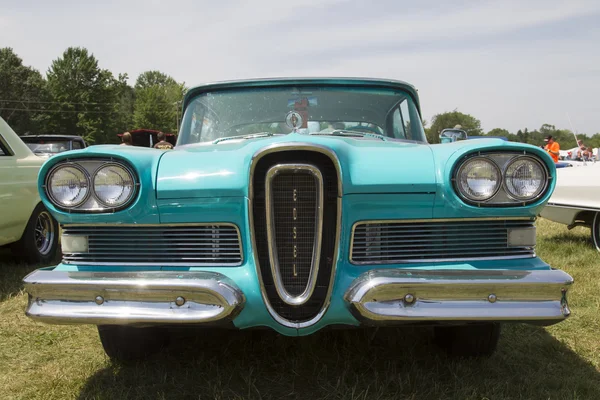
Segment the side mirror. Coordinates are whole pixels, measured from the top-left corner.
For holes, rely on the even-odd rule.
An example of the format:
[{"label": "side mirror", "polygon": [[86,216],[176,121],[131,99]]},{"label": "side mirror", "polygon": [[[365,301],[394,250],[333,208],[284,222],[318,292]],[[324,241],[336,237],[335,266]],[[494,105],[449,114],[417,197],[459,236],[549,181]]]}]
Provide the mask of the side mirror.
[{"label": "side mirror", "polygon": [[441,133],[439,137],[440,137],[440,142],[443,143],[449,143],[454,142],[460,140],[465,140],[467,139],[467,135],[466,131],[458,129],[444,129]]}]

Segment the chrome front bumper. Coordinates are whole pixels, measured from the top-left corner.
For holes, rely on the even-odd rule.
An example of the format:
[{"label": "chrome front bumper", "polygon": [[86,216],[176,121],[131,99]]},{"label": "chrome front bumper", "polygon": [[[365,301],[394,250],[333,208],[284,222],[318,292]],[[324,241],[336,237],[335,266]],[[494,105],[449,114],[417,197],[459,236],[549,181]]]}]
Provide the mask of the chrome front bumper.
[{"label": "chrome front bumper", "polygon": [[25,289],[29,294],[29,301],[26,313],[32,319],[47,323],[60,324],[76,323],[80,324],[119,325],[193,324],[232,320],[243,308],[245,301],[244,295],[231,280],[220,274],[208,272],[61,272],[42,270],[37,270],[28,275],[24,280]]},{"label": "chrome front bumper", "polygon": [[570,315],[566,297],[567,291],[573,280],[569,275],[559,270],[529,271],[494,270],[483,271],[467,270],[388,270],[369,271],[358,277],[345,295],[345,299],[356,318],[365,324],[384,325],[398,323],[495,321],[522,322],[549,325],[560,322]]}]

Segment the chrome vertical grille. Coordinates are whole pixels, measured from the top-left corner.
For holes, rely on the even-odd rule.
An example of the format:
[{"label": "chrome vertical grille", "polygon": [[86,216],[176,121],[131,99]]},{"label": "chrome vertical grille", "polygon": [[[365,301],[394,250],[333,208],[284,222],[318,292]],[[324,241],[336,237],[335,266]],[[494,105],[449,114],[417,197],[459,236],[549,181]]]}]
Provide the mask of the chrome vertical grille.
[{"label": "chrome vertical grille", "polygon": [[338,179],[336,167],[327,155],[311,151],[283,151],[266,155],[259,160],[253,169],[252,186],[252,225],[257,259],[265,296],[270,306],[270,311],[274,316],[283,318],[286,322],[299,323],[306,322],[317,316],[327,303],[333,269],[336,241],[338,209]]},{"label": "chrome vertical grille", "polygon": [[317,167],[305,164],[278,164],[268,170],[266,178],[266,201],[267,231],[269,251],[269,258],[277,292],[284,302],[291,305],[301,304],[308,300],[314,289],[319,267],[322,228],[323,192],[322,176]]}]

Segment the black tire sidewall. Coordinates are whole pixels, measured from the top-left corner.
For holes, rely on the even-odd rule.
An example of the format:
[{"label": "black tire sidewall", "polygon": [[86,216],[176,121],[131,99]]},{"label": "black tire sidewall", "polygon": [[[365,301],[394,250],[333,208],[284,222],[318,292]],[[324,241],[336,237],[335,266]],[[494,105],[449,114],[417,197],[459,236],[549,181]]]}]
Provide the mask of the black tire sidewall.
[{"label": "black tire sidewall", "polygon": [[594,218],[591,229],[592,233],[592,240],[594,245],[599,252],[600,250],[600,212],[597,212],[594,216]]},{"label": "black tire sidewall", "polygon": [[451,326],[442,326],[434,328],[434,339],[438,345],[448,352],[450,356],[465,357],[486,357],[492,355],[496,349],[499,340],[501,329],[501,324],[497,323],[483,323],[479,324]]},{"label": "black tire sidewall", "polygon": [[143,359],[159,351],[167,345],[169,341],[169,337],[168,333],[165,329],[158,327],[151,327],[141,328],[117,325],[97,325],[100,340],[104,350],[108,357],[117,362],[128,363]]}]

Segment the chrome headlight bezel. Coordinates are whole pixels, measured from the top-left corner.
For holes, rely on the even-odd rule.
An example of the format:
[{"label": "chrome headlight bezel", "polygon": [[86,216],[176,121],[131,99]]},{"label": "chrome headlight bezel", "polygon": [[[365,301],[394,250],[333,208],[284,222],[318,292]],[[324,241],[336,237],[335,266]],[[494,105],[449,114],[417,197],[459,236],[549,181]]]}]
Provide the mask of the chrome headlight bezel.
[{"label": "chrome headlight bezel", "polygon": [[[479,207],[508,207],[523,206],[535,203],[541,199],[547,192],[552,178],[550,175],[548,167],[544,161],[537,155],[523,151],[519,152],[506,152],[493,151],[485,153],[481,152],[468,154],[455,163],[451,176],[454,191],[461,200],[467,204]],[[501,173],[501,182],[500,187],[494,195],[485,200],[474,200],[464,195],[459,186],[459,174],[462,170],[462,167],[473,158],[484,158],[498,166]],[[542,189],[537,192],[534,196],[528,197],[520,197],[512,195],[506,184],[508,167],[513,163],[524,158],[529,159],[536,163],[541,167],[544,174]]]},{"label": "chrome headlight bezel", "polygon": [[[549,173],[545,165],[542,161],[535,158],[529,155],[521,155],[513,158],[506,164],[504,171],[503,182],[503,186],[506,192],[507,196],[514,200],[518,202],[524,202],[522,201],[530,202],[534,201],[540,198],[545,192],[547,188],[548,184],[548,177]],[[542,183],[536,193],[532,196],[518,196],[510,190],[507,180],[510,178],[507,173],[509,168],[515,163],[522,160],[528,160],[539,166],[542,171],[545,175],[545,179],[542,179]]]},{"label": "chrome headlight bezel", "polygon": [[[470,201],[475,202],[484,202],[494,197],[501,188],[503,184],[503,176],[502,172],[496,163],[492,160],[486,157],[482,156],[474,156],[464,161],[459,167],[455,175],[456,179],[456,188],[462,197]],[[475,161],[483,161],[487,163],[494,169],[495,169],[498,176],[498,181],[494,189],[490,195],[484,198],[475,198],[468,195],[463,189],[460,183],[460,177],[461,173],[465,170],[469,163],[477,162]]]},{"label": "chrome headlight bezel", "polygon": [[[121,163],[113,162],[108,162],[98,167],[94,172],[91,178],[91,190],[94,196],[99,203],[105,207],[110,208],[120,208],[129,203],[136,193],[136,184],[135,175],[131,169],[126,165]],[[96,179],[99,172],[103,169],[111,166],[115,166],[123,169],[130,177],[133,183],[133,186],[131,192],[127,197],[126,200],[117,205],[111,204],[107,202],[97,193],[96,186]]]},{"label": "chrome headlight bezel", "polygon": [[[122,160],[114,158],[84,158],[80,159],[67,159],[59,162],[49,170],[45,177],[43,186],[44,192],[48,199],[56,209],[72,213],[110,213],[122,210],[130,206],[138,196],[140,191],[140,182],[134,168],[126,162]],[[134,188],[124,203],[115,206],[107,204],[97,195],[93,183],[97,172],[104,167],[110,165],[116,165],[126,170],[131,176]],[[66,206],[57,201],[52,195],[49,189],[51,175],[54,171],[66,167],[73,167],[78,169],[84,173],[86,177],[88,186],[88,192],[85,200],[74,206]]]},{"label": "chrome headlight bezel", "polygon": [[[55,205],[59,207],[67,209],[74,208],[78,207],[85,203],[89,198],[91,194],[90,179],[89,173],[83,168],[79,165],[72,163],[59,163],[49,170],[46,178],[45,185],[46,193],[51,202]],[[51,189],[53,185],[52,184],[52,177],[60,170],[66,169],[68,168],[72,168],[77,170],[81,172],[85,179],[87,186],[87,192],[80,201],[70,206],[65,204],[57,199],[53,194]]]}]

